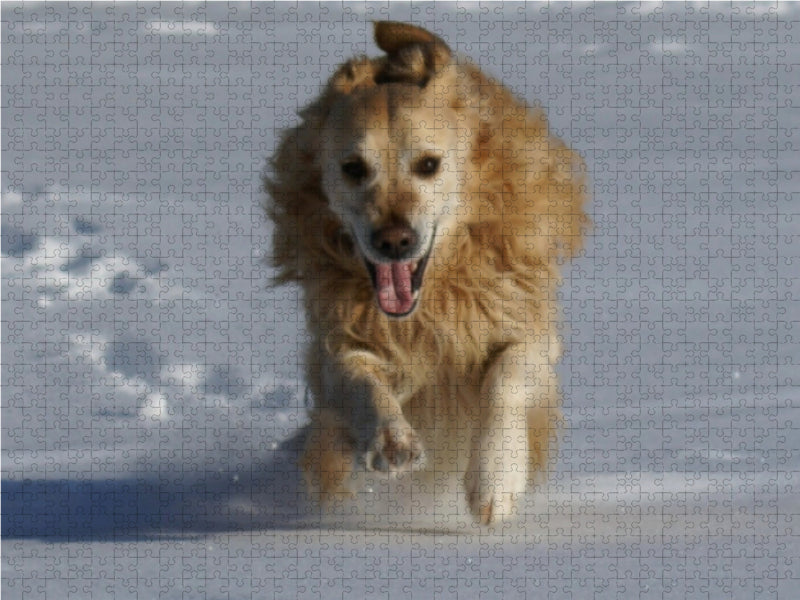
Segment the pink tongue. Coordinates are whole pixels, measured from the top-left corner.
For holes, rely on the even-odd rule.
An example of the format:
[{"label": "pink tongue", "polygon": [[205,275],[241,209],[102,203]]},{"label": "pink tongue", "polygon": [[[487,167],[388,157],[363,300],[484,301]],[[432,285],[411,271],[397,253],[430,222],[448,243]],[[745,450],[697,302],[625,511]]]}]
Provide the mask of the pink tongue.
[{"label": "pink tongue", "polygon": [[375,264],[377,284],[378,303],[385,312],[391,314],[404,314],[411,310],[414,301],[412,293],[411,276],[411,262],[397,263],[387,264]]}]

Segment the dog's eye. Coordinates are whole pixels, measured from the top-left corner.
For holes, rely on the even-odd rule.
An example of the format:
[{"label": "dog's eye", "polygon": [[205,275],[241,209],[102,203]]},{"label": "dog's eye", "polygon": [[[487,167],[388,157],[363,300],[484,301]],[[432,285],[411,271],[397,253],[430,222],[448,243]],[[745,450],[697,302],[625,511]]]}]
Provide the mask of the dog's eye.
[{"label": "dog's eye", "polygon": [[440,162],[440,158],[431,156],[426,156],[419,160],[414,166],[414,171],[418,176],[428,177],[433,175],[439,170]]},{"label": "dog's eye", "polygon": [[368,173],[368,168],[365,162],[360,159],[350,159],[343,163],[341,167],[343,174],[348,178],[354,181],[359,182],[366,178]]}]

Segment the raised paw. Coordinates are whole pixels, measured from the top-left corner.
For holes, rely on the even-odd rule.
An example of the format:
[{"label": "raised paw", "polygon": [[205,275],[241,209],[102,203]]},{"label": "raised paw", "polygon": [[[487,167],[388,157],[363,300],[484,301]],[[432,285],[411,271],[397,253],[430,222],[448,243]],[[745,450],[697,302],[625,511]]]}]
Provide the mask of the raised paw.
[{"label": "raised paw", "polygon": [[366,465],[369,470],[396,473],[415,469],[423,465],[425,460],[423,447],[415,431],[402,419],[396,418],[385,422],[379,426],[366,454]]}]

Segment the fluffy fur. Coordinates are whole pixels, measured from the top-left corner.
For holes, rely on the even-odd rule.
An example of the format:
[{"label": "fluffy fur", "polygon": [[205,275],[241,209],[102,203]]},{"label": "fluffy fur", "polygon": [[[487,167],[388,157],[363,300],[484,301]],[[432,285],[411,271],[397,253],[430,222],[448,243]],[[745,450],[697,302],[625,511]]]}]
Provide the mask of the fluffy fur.
[{"label": "fluffy fur", "polygon": [[[482,524],[511,517],[530,475],[546,468],[560,418],[560,401],[553,365],[560,355],[556,298],[559,260],[579,248],[586,223],[584,168],[579,156],[550,134],[544,113],[530,108],[466,60],[454,57],[445,43],[433,34],[408,24],[376,23],[376,41],[388,56],[352,59],[337,70],[318,99],[301,112],[301,124],[285,133],[272,162],[272,175],[266,178],[267,211],[275,225],[272,259],[279,283],[298,282],[302,287],[311,342],[306,359],[308,381],[315,402],[302,463],[310,487],[324,502],[347,500],[353,468],[399,473],[413,470],[460,471],[470,509]],[[385,275],[398,267],[425,270],[410,313],[395,316],[391,302],[379,299],[381,293],[403,296],[406,275]],[[394,252],[398,229],[408,234],[405,262],[383,253],[374,236],[389,235],[389,249]]]}]

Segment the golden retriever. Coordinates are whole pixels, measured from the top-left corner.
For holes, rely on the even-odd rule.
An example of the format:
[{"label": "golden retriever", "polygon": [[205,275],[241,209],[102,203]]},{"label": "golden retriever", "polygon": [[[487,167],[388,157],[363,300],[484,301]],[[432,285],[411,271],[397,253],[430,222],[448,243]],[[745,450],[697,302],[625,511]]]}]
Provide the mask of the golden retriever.
[{"label": "golden retriever", "polygon": [[469,62],[454,55],[442,39],[423,29],[404,23],[376,22],[374,39],[387,56],[351,59],[336,70],[318,99],[300,113],[302,123],[284,134],[264,183],[271,199],[265,206],[275,225],[272,259],[279,282],[300,282],[312,341],[306,359],[308,383],[314,402],[302,463],[308,484],[323,503],[347,501],[354,468],[392,473],[425,470],[461,472],[470,510],[481,524],[512,518],[530,475],[546,468],[560,418],[558,385],[553,366],[560,354],[556,297],[559,262],[579,248],[585,225],[585,169],[579,157],[550,133],[543,111],[531,109]]}]

